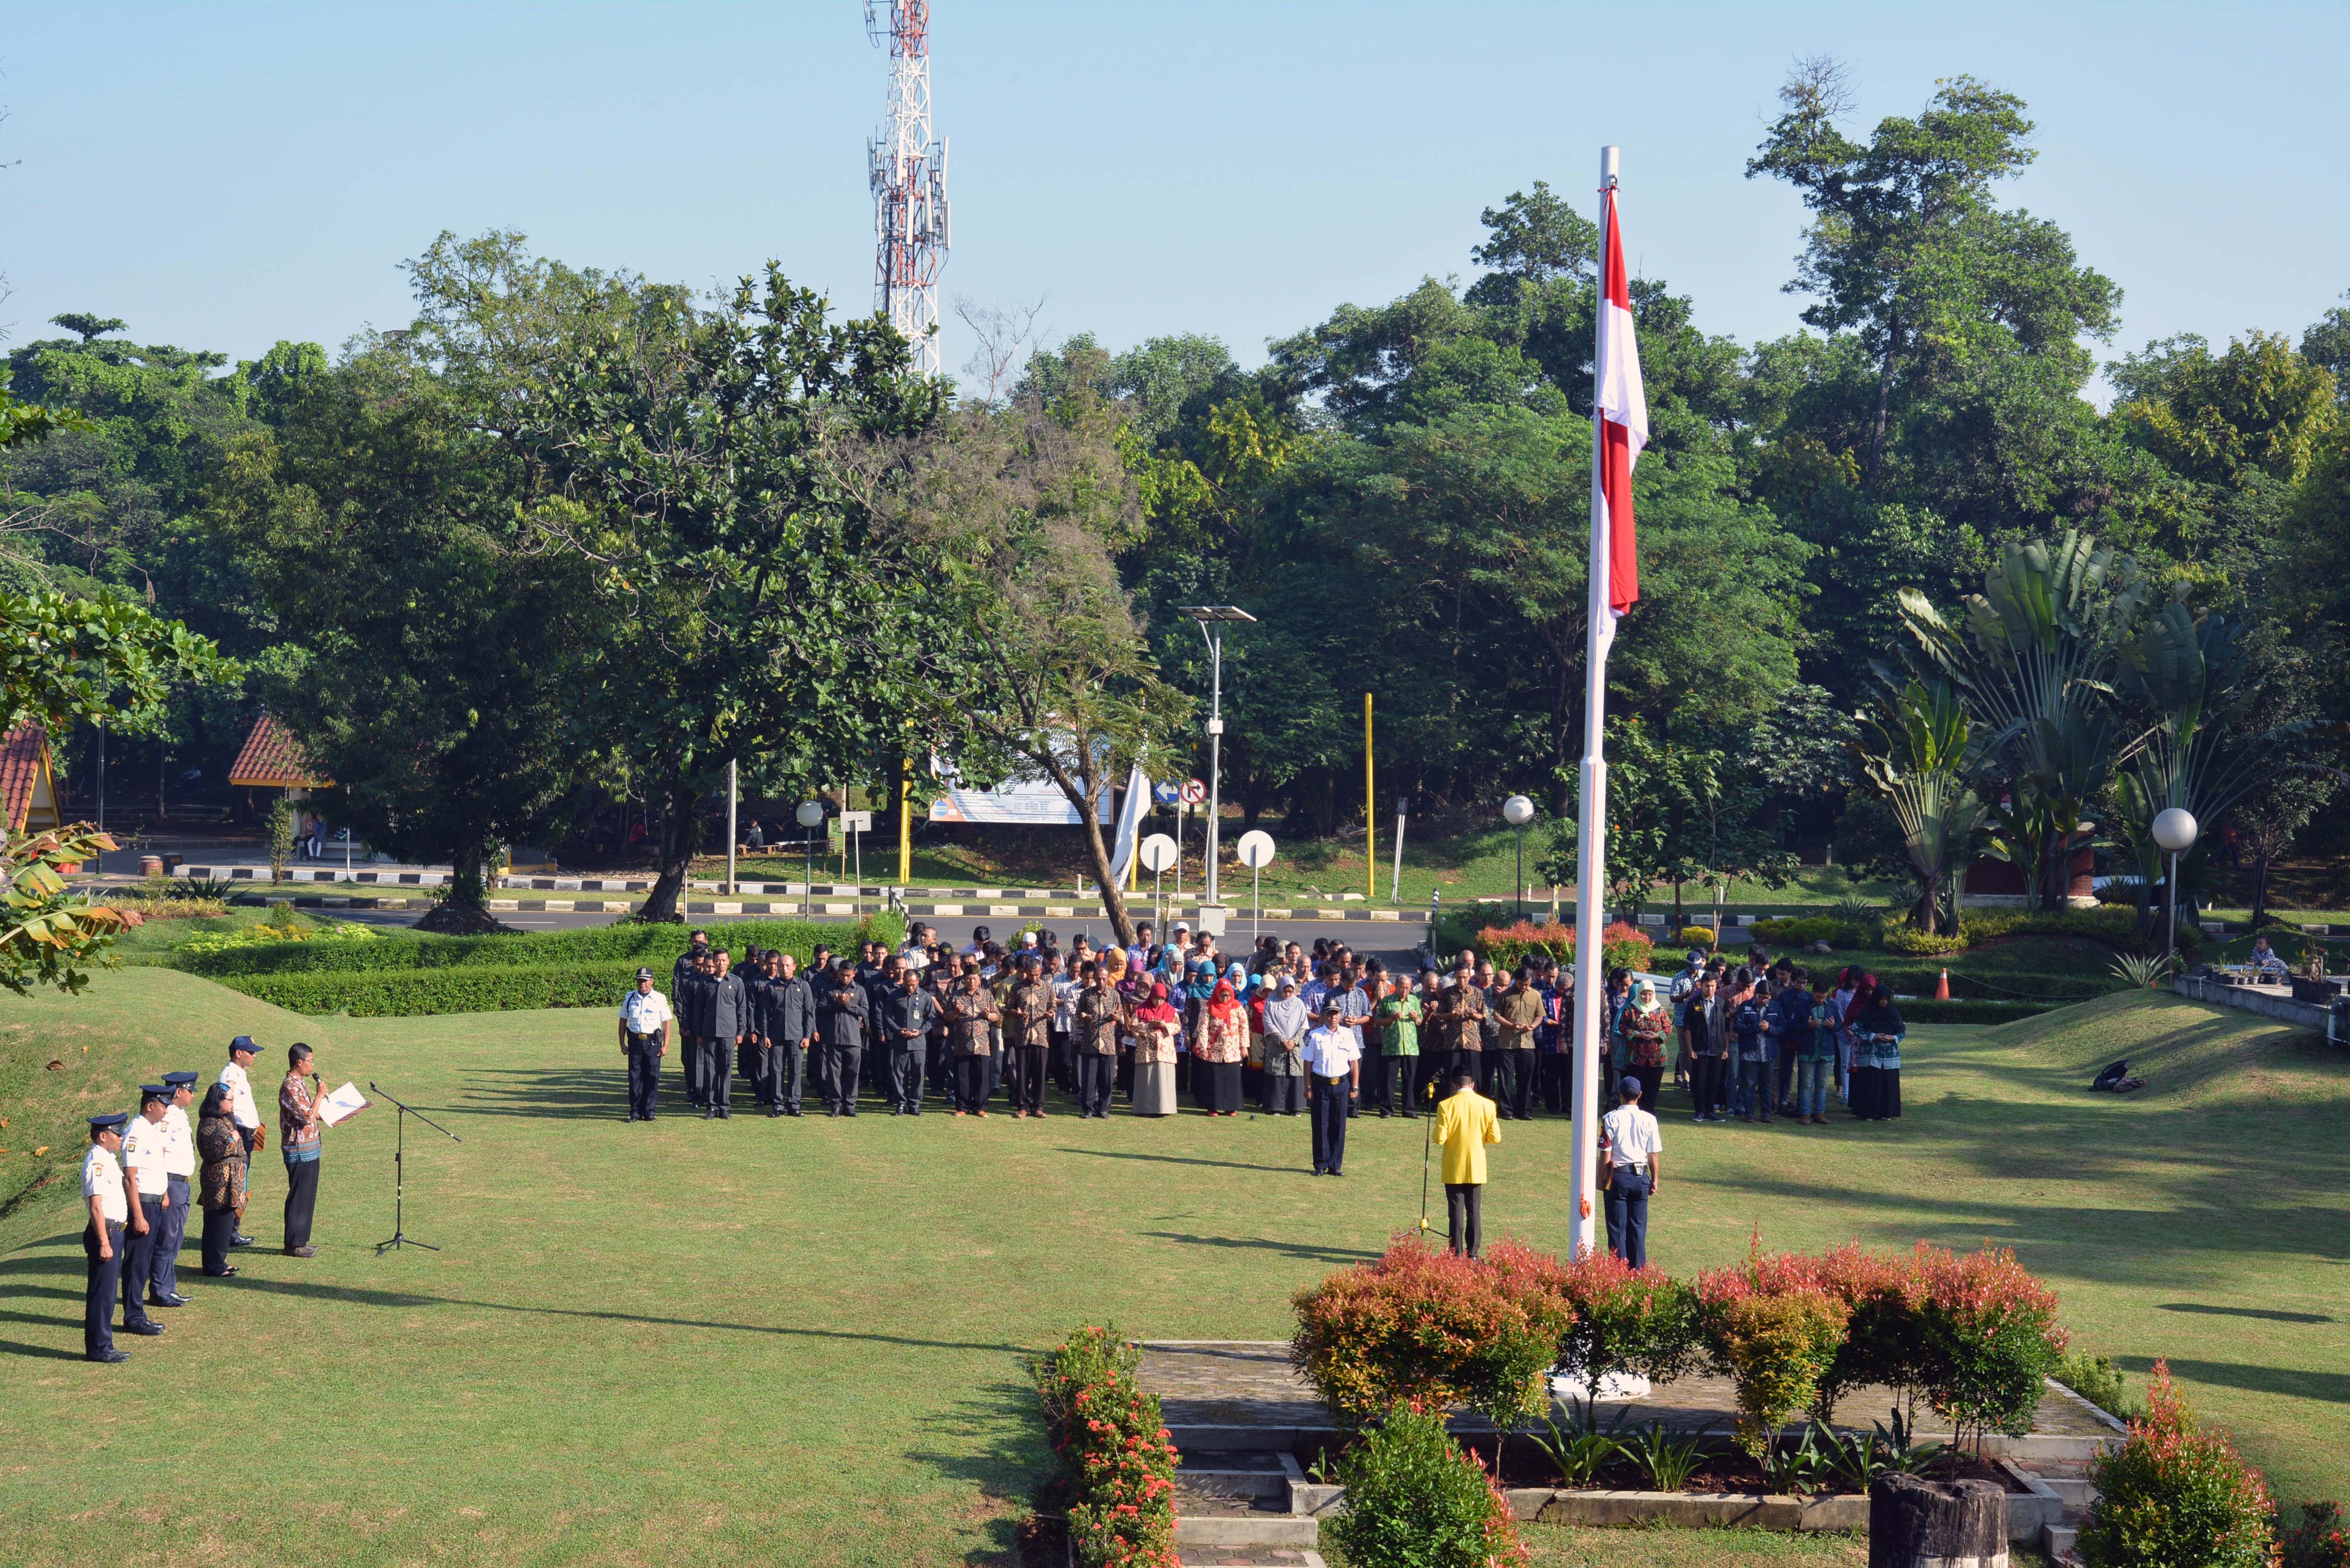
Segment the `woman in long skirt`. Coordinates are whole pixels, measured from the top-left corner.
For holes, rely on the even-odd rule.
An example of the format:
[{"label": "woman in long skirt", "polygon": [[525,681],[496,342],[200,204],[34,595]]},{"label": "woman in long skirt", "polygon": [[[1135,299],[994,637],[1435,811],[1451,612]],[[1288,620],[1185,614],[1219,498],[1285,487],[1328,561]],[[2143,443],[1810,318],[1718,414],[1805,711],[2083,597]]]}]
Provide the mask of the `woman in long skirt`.
[{"label": "woman in long skirt", "polygon": [[1242,1102],[1242,1069],[1247,1050],[1249,1035],[1247,1016],[1228,980],[1219,979],[1199,1014],[1200,1032],[1193,1047],[1196,1097],[1202,1109],[1214,1116],[1236,1116]]},{"label": "woman in long skirt", "polygon": [[1168,1002],[1168,989],[1162,982],[1152,985],[1149,1002],[1137,1012],[1135,1022],[1134,1069],[1130,1108],[1136,1116],[1160,1116],[1176,1115],[1175,1038],[1181,1026],[1180,1015]]},{"label": "woman in long skirt", "polygon": [[1866,1120],[1897,1119],[1900,1115],[1900,1045],[1907,1025],[1895,1007],[1889,987],[1877,985],[1852,1022],[1854,1058],[1851,1077],[1850,1108],[1856,1118]]}]

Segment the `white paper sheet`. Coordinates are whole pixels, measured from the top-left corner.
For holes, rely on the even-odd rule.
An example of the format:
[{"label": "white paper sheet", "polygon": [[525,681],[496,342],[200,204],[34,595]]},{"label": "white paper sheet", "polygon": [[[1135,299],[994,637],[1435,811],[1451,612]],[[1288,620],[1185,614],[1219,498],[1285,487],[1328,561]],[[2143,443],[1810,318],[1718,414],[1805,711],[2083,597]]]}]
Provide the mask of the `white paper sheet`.
[{"label": "white paper sheet", "polygon": [[338,1126],[370,1105],[353,1083],[348,1082],[324,1098],[319,1105],[321,1121],[328,1127]]}]

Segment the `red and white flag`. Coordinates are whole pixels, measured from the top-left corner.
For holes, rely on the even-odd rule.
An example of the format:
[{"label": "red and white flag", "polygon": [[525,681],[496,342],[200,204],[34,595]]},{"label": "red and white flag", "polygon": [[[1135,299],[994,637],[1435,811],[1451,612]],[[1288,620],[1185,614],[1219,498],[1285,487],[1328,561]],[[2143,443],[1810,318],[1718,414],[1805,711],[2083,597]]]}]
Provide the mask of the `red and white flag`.
[{"label": "red and white flag", "polygon": [[1604,659],[1617,621],[1639,597],[1632,486],[1632,471],[1648,438],[1648,419],[1617,217],[1616,190],[1612,182],[1606,192],[1606,251],[1596,322],[1595,398],[1596,419],[1593,562],[1606,576],[1595,603],[1604,602],[1609,610],[1594,628],[1594,657]]}]

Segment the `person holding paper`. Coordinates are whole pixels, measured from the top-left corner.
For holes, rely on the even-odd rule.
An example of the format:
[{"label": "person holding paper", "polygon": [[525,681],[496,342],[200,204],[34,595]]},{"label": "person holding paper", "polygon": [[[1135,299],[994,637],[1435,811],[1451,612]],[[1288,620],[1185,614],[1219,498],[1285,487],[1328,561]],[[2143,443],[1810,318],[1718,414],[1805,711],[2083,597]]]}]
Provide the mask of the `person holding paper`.
[{"label": "person holding paper", "polygon": [[296,1043],[288,1048],[289,1065],[278,1096],[282,1155],[287,1173],[288,1189],[284,1207],[284,1251],[287,1255],[310,1259],[317,1254],[310,1239],[319,1175],[321,1125],[314,1052],[307,1044]]}]

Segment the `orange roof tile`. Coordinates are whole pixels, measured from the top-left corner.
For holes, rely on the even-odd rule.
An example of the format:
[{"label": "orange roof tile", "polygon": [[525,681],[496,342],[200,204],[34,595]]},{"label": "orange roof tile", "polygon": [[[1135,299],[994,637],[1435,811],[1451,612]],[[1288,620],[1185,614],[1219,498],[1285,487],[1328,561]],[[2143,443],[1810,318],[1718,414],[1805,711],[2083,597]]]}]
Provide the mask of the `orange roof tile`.
[{"label": "orange roof tile", "polygon": [[228,781],[233,786],[303,787],[331,787],[332,780],[314,775],[314,767],[301,743],[281,722],[265,712],[257,721],[229,773]]},{"label": "orange roof tile", "polygon": [[27,819],[47,762],[47,739],[43,726],[28,722],[9,732],[0,744],[0,806],[5,806],[6,826],[11,832],[27,831]]}]

